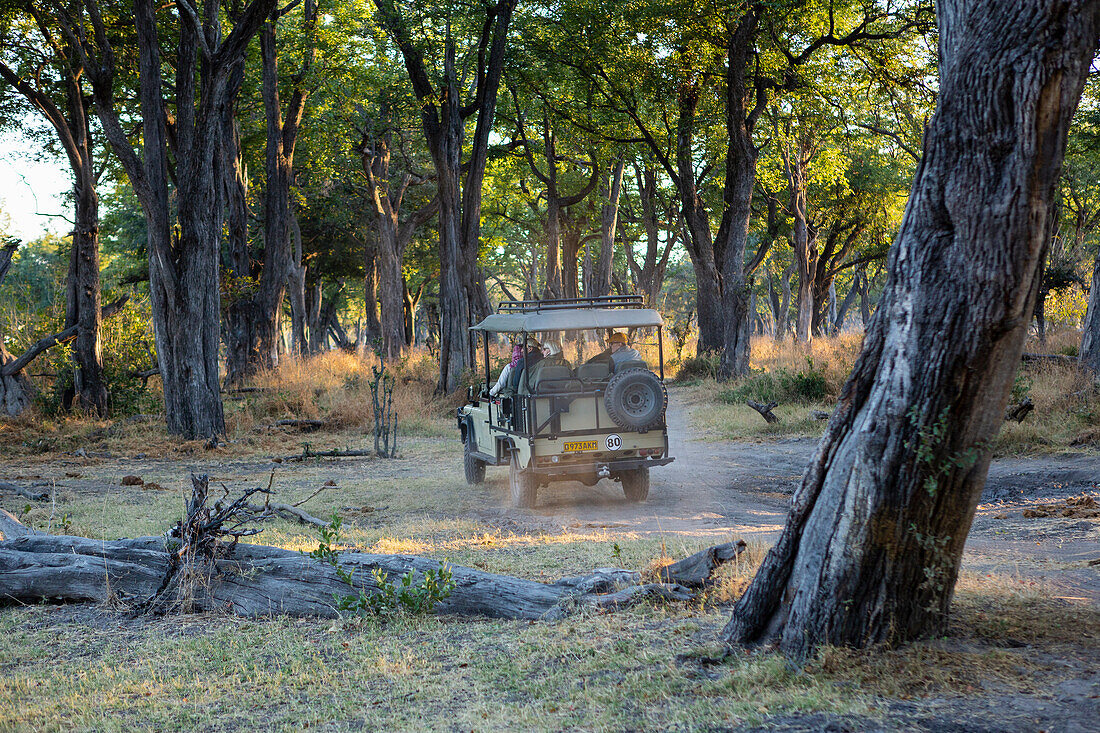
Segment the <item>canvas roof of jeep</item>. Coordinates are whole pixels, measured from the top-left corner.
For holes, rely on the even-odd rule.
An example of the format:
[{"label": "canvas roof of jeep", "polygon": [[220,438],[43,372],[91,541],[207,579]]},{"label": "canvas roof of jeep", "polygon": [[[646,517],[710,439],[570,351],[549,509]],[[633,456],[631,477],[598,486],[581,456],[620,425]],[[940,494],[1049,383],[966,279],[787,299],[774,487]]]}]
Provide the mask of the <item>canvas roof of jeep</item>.
[{"label": "canvas roof of jeep", "polygon": [[623,329],[662,326],[664,321],[656,310],[643,308],[641,298],[637,296],[607,296],[598,298],[587,298],[521,301],[501,301],[497,313],[490,315],[470,330],[497,333],[510,333],[602,329],[618,328]]}]

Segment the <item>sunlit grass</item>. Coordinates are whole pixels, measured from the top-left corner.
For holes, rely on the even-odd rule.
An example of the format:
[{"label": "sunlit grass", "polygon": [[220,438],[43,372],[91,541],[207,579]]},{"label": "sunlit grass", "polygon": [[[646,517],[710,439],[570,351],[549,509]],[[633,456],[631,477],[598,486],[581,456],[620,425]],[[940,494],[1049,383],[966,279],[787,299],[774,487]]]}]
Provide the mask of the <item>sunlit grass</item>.
[{"label": "sunlit grass", "polygon": [[[136,619],[92,609],[79,613],[44,606],[0,611],[0,718],[8,728],[125,730],[140,727],[164,730],[207,728],[294,730],[321,724],[329,728],[505,730],[627,730],[707,729],[765,724],[771,716],[810,711],[874,716],[883,699],[967,696],[992,685],[1004,693],[1046,689],[1067,673],[1040,653],[1074,639],[1083,653],[1100,651],[1100,613],[1054,601],[1040,592],[1016,593],[1003,577],[972,576],[960,590],[948,636],[895,649],[825,649],[801,671],[773,653],[736,651],[727,655],[716,639],[729,614],[726,608],[650,605],[607,615],[578,614],[556,623],[399,617],[384,623],[373,620],[237,619],[212,615]],[[1029,648],[1005,647],[1002,639],[1024,640]]]},{"label": "sunlit grass", "polygon": [[[814,412],[831,413],[840,390],[858,356],[861,340],[859,334],[846,334],[833,338],[815,339],[809,344],[758,337],[753,339],[751,367],[757,372],[748,377],[719,384],[712,379],[692,380],[684,397],[695,405],[692,416],[696,436],[711,440],[771,440],[779,438],[817,438],[823,434],[826,422],[814,416]],[[993,445],[995,455],[1046,453],[1069,449],[1094,450],[1100,447],[1100,389],[1089,376],[1067,363],[1036,362],[1021,364],[1014,387],[1014,397],[1030,397],[1036,408],[1023,423],[1005,422]],[[796,375],[812,371],[823,373],[826,396],[822,399],[788,398],[772,411],[781,421],[776,424],[768,423],[742,400],[729,398],[763,375],[781,373]],[[1065,351],[1074,338],[1080,339],[1079,332],[1060,332],[1051,335],[1046,346],[1029,342],[1028,350],[1035,351],[1057,347]]]}]

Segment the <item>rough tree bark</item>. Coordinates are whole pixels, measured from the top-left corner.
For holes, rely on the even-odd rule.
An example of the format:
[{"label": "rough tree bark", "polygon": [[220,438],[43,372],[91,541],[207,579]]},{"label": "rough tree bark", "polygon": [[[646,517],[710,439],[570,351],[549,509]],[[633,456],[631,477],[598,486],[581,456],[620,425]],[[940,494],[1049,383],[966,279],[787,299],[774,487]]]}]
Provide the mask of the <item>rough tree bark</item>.
[{"label": "rough tree bark", "polygon": [[[604,201],[600,213],[600,245],[598,257],[594,258],[590,272],[590,279],[585,289],[585,294],[589,298],[610,295],[616,231],[617,233],[622,182],[625,165],[625,157],[621,156],[612,162],[610,169],[602,178],[601,185]],[[586,256],[590,246],[586,246]]]},{"label": "rough tree bark", "polygon": [[[517,0],[504,0],[485,7],[485,18],[474,59],[474,99],[464,107],[461,99],[463,78],[472,70],[456,68],[454,40],[448,27],[444,45],[442,74],[438,88],[432,82],[421,46],[414,39],[410,21],[403,17],[393,0],[374,0],[380,23],[400,49],[413,89],[421,107],[421,121],[435,171],[439,203],[440,296],[440,372],[439,391],[450,393],[459,387],[461,375],[472,362],[474,341],[467,332],[472,320],[489,314],[488,296],[477,263],[480,234],[481,196],[489,143],[507,47],[507,35]],[[466,119],[477,117],[472,139],[465,141]],[[464,141],[469,154],[465,167],[462,163]]]},{"label": "rough tree bark", "polygon": [[62,30],[80,50],[82,70],[91,80],[96,111],[106,136],[141,203],[147,223],[150,287],[158,363],[164,391],[168,431],[188,437],[223,435],[225,428],[219,378],[218,349],[220,333],[219,251],[224,213],[222,160],[219,154],[224,107],[231,102],[231,76],[243,62],[247,45],[275,4],[274,0],[254,0],[238,15],[232,31],[223,39],[218,3],[208,0],[200,11],[188,0],[175,3],[181,20],[171,26],[179,31],[173,59],[175,102],[172,132],[175,172],[175,218],[169,195],[168,125],[157,5],[149,0],[135,0],[134,15],[137,44],[142,141],[141,154],[131,144],[114,100],[116,69],[110,31],[94,0],[87,0],[87,16],[63,17]]},{"label": "rough tree bark", "polygon": [[383,355],[390,360],[399,359],[409,344],[405,327],[405,284],[403,270],[404,254],[416,231],[435,215],[439,207],[438,196],[401,221],[401,208],[410,187],[425,180],[406,170],[398,178],[394,170],[391,174],[392,154],[392,132],[388,129],[378,136],[361,129],[362,142],[360,148],[361,166],[367,181],[368,194],[377,218],[377,267],[381,309],[380,328]]},{"label": "rough tree bark", "polygon": [[1091,282],[1089,302],[1083,327],[1082,341],[1079,354],[1080,364],[1100,380],[1100,254],[1095,261]]},{"label": "rough tree bark", "polygon": [[[103,371],[100,312],[99,232],[97,182],[89,118],[90,100],[81,81],[79,52],[65,36],[58,38],[48,25],[48,18],[35,5],[28,3],[24,9],[37,26],[45,45],[43,62],[32,75],[22,76],[0,61],[0,77],[22,95],[51,124],[66,155],[73,175],[74,224],[66,291],[67,296],[66,327],[77,326],[77,336],[72,345],[72,352],[76,367],[74,374],[74,404],[105,417],[108,409],[108,393]],[[40,83],[42,68],[48,65],[57,74],[63,102],[56,102],[51,90]]]},{"label": "rough tree bark", "polygon": [[750,306],[753,273],[766,255],[771,241],[760,242],[751,264],[745,261],[758,152],[753,141],[753,131],[766,102],[766,95],[761,88],[750,83],[751,66],[755,58],[754,43],[759,23],[759,8],[752,4],[727,32],[725,123],[728,143],[725,159],[724,209],[721,223],[715,239],[715,258],[721,269],[722,327],[721,357],[718,370],[718,379],[730,379],[748,374],[753,310]]},{"label": "rough tree bark", "polygon": [[723,637],[734,644],[774,641],[792,658],[804,658],[819,644],[856,645],[903,641],[943,630],[961,555],[989,465],[989,442],[999,428],[1022,349],[1049,240],[1046,223],[1064,152],[1067,133],[1100,35],[1100,4],[1083,0],[945,0],[937,5],[940,37],[940,95],[899,235],[889,258],[889,280],[855,367],[792,504],[785,528],[735,609]]}]

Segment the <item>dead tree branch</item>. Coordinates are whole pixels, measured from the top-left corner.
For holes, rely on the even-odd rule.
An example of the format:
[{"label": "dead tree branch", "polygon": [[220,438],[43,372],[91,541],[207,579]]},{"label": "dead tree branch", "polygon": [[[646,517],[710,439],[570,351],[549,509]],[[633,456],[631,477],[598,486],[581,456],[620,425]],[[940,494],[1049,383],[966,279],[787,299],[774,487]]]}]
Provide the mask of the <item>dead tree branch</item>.
[{"label": "dead tree branch", "polygon": [[772,413],[773,409],[778,406],[779,402],[773,402],[766,404],[755,402],[751,400],[746,400],[746,404],[751,408],[758,412],[769,424],[776,424],[780,422],[780,419]]}]

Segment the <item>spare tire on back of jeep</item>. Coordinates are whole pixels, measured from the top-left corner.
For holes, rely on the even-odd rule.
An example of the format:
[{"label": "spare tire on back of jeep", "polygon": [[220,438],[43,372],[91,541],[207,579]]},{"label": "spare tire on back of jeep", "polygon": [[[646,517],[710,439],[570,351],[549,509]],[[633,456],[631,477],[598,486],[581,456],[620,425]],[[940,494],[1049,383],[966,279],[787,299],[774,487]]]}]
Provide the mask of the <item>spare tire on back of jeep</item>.
[{"label": "spare tire on back of jeep", "polygon": [[609,415],[618,426],[626,430],[637,431],[662,426],[667,403],[667,392],[663,383],[654,373],[642,368],[630,368],[613,375],[607,385],[605,392],[605,404]]}]

